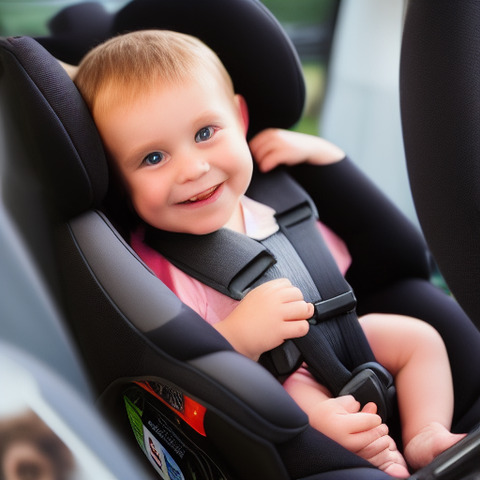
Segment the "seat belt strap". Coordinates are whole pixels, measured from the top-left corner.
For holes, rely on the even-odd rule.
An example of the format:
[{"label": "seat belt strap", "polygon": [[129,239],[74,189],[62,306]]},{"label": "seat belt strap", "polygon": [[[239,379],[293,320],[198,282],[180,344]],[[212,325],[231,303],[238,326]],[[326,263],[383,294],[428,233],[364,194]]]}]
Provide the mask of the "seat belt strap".
[{"label": "seat belt strap", "polygon": [[311,323],[316,323],[311,335],[299,340],[302,345],[301,350],[305,357],[308,343],[321,329],[321,335],[327,337],[334,350],[346,368],[351,371],[362,363],[374,361],[374,357],[371,349],[355,314],[356,299],[350,286],[339,270],[337,265],[316,224],[316,220],[312,213],[308,217],[303,206],[305,217],[300,221],[292,221],[292,215],[277,215],[277,220],[282,232],[294,246],[312,278],[319,292],[319,300],[314,302],[315,313]]},{"label": "seat belt strap", "polygon": [[[282,381],[295,371],[305,360],[316,378],[329,388],[338,392],[351,377],[351,373],[343,364],[341,358],[345,355],[339,355],[338,349],[344,347],[341,343],[325,336],[324,332],[319,330],[325,330],[323,322],[319,325],[312,326],[307,337],[312,337],[306,342],[296,339],[288,340],[277,348],[262,355],[259,361]],[[295,249],[282,231],[278,231],[261,242],[274,256],[277,260],[252,287],[257,286],[267,281],[282,278],[289,278],[291,282],[301,290],[306,301],[318,305],[322,303],[318,290],[308,270]],[[317,324],[316,318],[312,318],[311,322]],[[313,332],[313,328],[320,331]],[[326,316],[326,308],[324,312]]]}]

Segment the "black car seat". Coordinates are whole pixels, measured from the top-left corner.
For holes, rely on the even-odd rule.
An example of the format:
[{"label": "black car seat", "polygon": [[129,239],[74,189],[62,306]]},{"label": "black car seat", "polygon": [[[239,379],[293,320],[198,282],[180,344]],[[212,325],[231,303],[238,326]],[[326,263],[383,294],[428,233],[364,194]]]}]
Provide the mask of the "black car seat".
[{"label": "black car seat", "polygon": [[[108,173],[101,143],[89,114],[72,82],[50,53],[30,37],[2,39],[0,87],[9,119],[21,140],[14,145],[28,161],[25,166],[39,191],[41,216],[23,207],[20,223],[27,238],[45,231],[50,261],[57,265],[61,274],[47,279],[78,343],[95,389],[120,430],[125,426],[125,435],[143,442],[145,425],[167,451],[163,455],[184,472],[185,478],[244,478],[375,479],[387,476],[309,427],[306,418],[274,378],[258,365],[237,354],[223,338],[177,298],[141,262],[103,212],[99,211],[108,186]],[[470,429],[478,420],[478,375],[470,375],[478,363],[480,336],[455,302],[430,284],[426,249],[417,232],[359,172],[349,166],[343,176],[333,169],[326,169],[325,188],[319,189],[308,165],[293,172],[316,201],[323,220],[346,239],[354,259],[349,280],[357,289],[360,312],[387,311],[417,315],[434,324],[444,337],[452,360],[457,398],[455,422],[459,429]],[[218,51],[233,75],[237,90],[245,95],[252,111],[251,134],[267,126],[288,127],[298,119],[303,105],[303,84],[293,48],[274,18],[255,0],[174,1],[132,1],[114,17],[109,32],[91,38],[83,34],[70,40],[78,52],[86,52],[95,43],[120,31],[154,27],[177,29],[197,35]],[[55,53],[54,40],[38,39]],[[75,63],[80,59],[56,54],[63,60]],[[63,30],[59,42],[69,43]],[[41,224],[41,230],[31,224],[32,219]],[[43,251],[33,251],[42,260]],[[134,434],[128,420],[127,411],[132,421]]]},{"label": "black car seat", "polygon": [[[94,209],[100,206],[107,188],[108,174],[100,140],[83,101],[69,78],[53,57],[34,40],[24,37],[2,40],[1,66],[1,95],[5,103],[3,111],[14,134],[6,136],[7,163],[12,163],[8,197],[20,230],[43,273],[45,282],[65,314],[80,348],[95,389],[113,413],[118,408],[127,422],[125,402],[132,408],[155,416],[157,437],[161,425],[171,455],[188,478],[299,478],[353,467],[357,477],[384,478],[383,474],[308,427],[307,419],[279,385],[263,368],[235,353],[228,343],[184,305],[152,275],[102,213]],[[150,380],[150,384],[173,397],[183,392],[205,407],[204,428],[207,436],[200,435],[163,403],[147,406],[148,398],[140,398],[133,380]],[[298,83],[296,91],[303,95],[301,79],[295,79]],[[182,397],[176,404],[181,411],[186,402]],[[299,114],[303,99],[294,102]],[[313,459],[302,461],[298,452]],[[52,265],[58,265],[60,272],[58,276]],[[22,184],[20,192],[16,188],[16,182]]]},{"label": "black car seat", "polygon": [[480,257],[478,248],[480,235],[479,208],[479,169],[480,147],[478,132],[480,114],[479,25],[480,4],[475,1],[453,2],[441,0],[437,2],[410,1],[407,9],[401,59],[401,107],[406,158],[414,200],[420,222],[431,249],[450,289],[475,324],[480,327],[480,303],[478,293],[480,281]]}]

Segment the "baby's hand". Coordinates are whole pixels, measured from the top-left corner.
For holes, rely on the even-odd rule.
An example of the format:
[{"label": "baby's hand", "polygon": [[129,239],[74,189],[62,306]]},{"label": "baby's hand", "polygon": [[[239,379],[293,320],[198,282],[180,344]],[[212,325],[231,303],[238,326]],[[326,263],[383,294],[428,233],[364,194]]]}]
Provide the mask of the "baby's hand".
[{"label": "baby's hand", "polygon": [[214,326],[232,345],[236,350],[252,359],[257,360],[261,354],[278,346],[287,339],[301,337],[307,334],[309,327],[308,319],[313,316],[314,310],[313,304],[304,301],[301,291],[292,285],[288,279],[277,279],[263,284],[249,292],[230,315]]},{"label": "baby's hand", "polygon": [[282,164],[287,165],[294,165],[306,162],[317,165],[325,165],[337,162],[344,158],[345,154],[340,148],[320,137],[286,130],[270,128],[259,133],[251,140],[249,145],[253,156],[258,164],[261,171],[265,172],[269,171]]}]

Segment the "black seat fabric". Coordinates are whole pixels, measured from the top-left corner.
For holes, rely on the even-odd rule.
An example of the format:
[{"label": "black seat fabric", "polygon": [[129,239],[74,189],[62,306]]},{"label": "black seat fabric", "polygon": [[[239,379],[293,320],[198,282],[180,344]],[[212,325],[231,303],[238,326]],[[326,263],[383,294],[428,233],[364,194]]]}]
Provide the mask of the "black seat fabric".
[{"label": "black seat fabric", "polygon": [[451,2],[446,0],[436,2],[420,1],[409,1],[402,44],[401,69],[401,109],[407,164],[415,203],[422,228],[441,271],[454,295],[475,324],[480,328],[480,302],[478,291],[480,280],[479,240],[480,236],[480,170],[480,138],[478,134],[480,123],[480,52],[479,27],[480,5],[475,1]]},{"label": "black seat fabric", "polygon": [[[41,176],[49,227],[50,260],[58,265],[59,277],[52,279],[60,306],[77,341],[97,394],[121,431],[125,427],[133,441],[125,414],[125,392],[136,380],[160,382],[183,393],[206,408],[204,424],[206,438],[191,430],[179,417],[171,420],[171,409],[163,407],[162,415],[175,426],[175,435],[184,436],[199,449],[206,450],[228,479],[378,479],[389,477],[308,426],[307,418],[274,378],[261,367],[236,353],[221,336],[166,288],[138,258],[101,208],[108,186],[108,174],[103,149],[89,113],[75,87],[47,50],[33,39],[22,37],[0,40],[1,94],[12,100],[12,120],[24,136],[18,147],[30,162],[30,171]],[[349,161],[325,169],[320,179],[309,166],[301,166],[292,172],[308,190],[318,206],[322,219],[345,239],[354,259],[348,279],[357,291],[360,313],[386,311],[420,316],[438,328],[447,344],[453,368],[456,396],[455,428],[469,429],[479,417],[480,371],[480,336],[457,304],[430,284],[426,246],[416,230]],[[171,28],[195,34],[217,48],[223,61],[233,72],[236,89],[247,98],[251,114],[250,135],[268,126],[289,127],[297,121],[303,108],[304,86],[297,56],[285,34],[271,14],[256,0],[160,1],[136,0],[125,6],[114,18],[104,20],[105,37],[124,31],[145,28]],[[98,29],[94,37],[75,35],[74,55],[60,59],[70,61],[99,40]],[[60,52],[54,44],[64,42],[67,30],[55,25],[63,34],[38,40],[54,52]],[[13,103],[22,99],[21,108],[15,109]]]}]

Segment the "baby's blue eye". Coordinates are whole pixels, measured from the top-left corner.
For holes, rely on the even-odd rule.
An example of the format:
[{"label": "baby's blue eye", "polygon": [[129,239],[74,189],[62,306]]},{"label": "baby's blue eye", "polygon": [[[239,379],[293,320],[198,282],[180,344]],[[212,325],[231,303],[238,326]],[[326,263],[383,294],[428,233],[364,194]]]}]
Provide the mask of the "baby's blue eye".
[{"label": "baby's blue eye", "polygon": [[156,165],[160,163],[164,160],[165,157],[163,153],[159,152],[151,152],[144,158],[143,163],[144,163],[148,165]]},{"label": "baby's blue eye", "polygon": [[213,136],[214,132],[214,128],[210,126],[201,129],[196,133],[195,137],[195,141],[198,143],[205,141],[209,139]]}]

